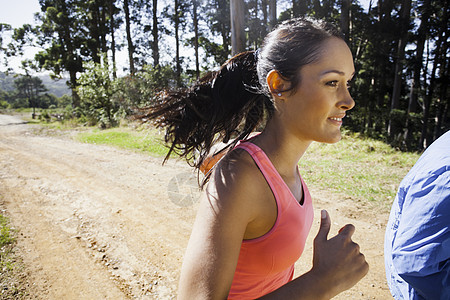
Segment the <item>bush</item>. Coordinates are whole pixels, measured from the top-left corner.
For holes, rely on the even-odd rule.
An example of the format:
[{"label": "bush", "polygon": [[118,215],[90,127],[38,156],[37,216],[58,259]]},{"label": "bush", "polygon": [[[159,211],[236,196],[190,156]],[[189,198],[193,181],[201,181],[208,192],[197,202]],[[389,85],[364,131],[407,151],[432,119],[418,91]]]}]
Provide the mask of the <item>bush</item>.
[{"label": "bush", "polygon": [[169,65],[161,66],[157,68],[149,65],[145,65],[142,70],[133,75],[129,75],[115,80],[114,85],[115,92],[112,100],[122,109],[125,114],[129,114],[132,108],[150,103],[154,96],[161,91],[168,88],[174,87],[176,83],[174,69]]},{"label": "bush", "polygon": [[116,125],[120,119],[116,119],[119,108],[112,100],[114,92],[113,82],[109,76],[110,73],[107,66],[97,63],[89,62],[84,64],[85,72],[81,74],[77,91],[80,97],[80,107],[78,108],[78,112],[83,119],[84,117],[88,125],[98,125],[103,128],[111,127]]},{"label": "bush", "polygon": [[0,109],[6,109],[10,108],[10,104],[6,101],[2,100],[1,102],[0,100]]}]

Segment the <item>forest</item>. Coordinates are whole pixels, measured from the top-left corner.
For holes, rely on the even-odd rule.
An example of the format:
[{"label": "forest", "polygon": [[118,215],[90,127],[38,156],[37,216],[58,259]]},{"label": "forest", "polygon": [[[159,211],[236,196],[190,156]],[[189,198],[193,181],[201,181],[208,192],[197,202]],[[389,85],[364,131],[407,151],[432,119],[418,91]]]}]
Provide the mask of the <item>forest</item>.
[{"label": "forest", "polygon": [[[54,106],[63,106],[65,118],[79,118],[82,122],[103,127],[116,126],[137,107],[150,104],[157,93],[163,90],[187,87],[208,71],[215,69],[235,54],[242,51],[258,49],[265,35],[279,22],[299,16],[310,16],[326,20],[337,25],[353,53],[356,72],[350,91],[357,104],[345,121],[345,127],[352,131],[382,140],[401,150],[419,152],[450,128],[449,95],[449,43],[448,0],[369,0],[366,8],[358,1],[340,0],[128,0],[39,0],[41,11],[36,14],[37,25],[26,24],[19,28],[14,28],[8,24],[0,24],[0,52],[4,53],[6,66],[10,57],[22,57],[26,47],[37,47],[41,49],[33,59],[22,60],[22,74],[17,78],[16,91],[25,99],[19,106],[46,108],[42,99],[45,89],[32,73],[48,71],[54,79],[68,78],[67,83],[71,91],[70,101],[54,101]],[[3,91],[0,95],[0,105],[5,108],[15,103],[14,95]],[[127,66],[121,69],[117,67],[118,53],[127,53]]]}]

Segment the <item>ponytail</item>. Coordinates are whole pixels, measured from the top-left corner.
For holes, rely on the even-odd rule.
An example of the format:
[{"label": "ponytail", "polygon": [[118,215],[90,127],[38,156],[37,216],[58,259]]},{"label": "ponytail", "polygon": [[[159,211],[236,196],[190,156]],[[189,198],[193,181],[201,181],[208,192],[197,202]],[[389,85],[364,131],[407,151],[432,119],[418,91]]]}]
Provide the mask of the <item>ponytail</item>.
[{"label": "ponytail", "polygon": [[166,127],[165,142],[169,147],[169,151],[165,158],[164,163],[173,152],[186,159],[190,165],[199,168],[207,157],[212,146],[219,142],[229,143],[226,147],[217,152],[232,148],[240,139],[246,138],[263,120],[266,115],[271,116],[274,109],[271,99],[262,93],[257,74],[257,52],[247,51],[235,56],[222,65],[218,71],[209,72],[191,87],[175,91],[166,91],[158,95],[153,106],[143,109],[139,118],[151,120],[157,127]]}]

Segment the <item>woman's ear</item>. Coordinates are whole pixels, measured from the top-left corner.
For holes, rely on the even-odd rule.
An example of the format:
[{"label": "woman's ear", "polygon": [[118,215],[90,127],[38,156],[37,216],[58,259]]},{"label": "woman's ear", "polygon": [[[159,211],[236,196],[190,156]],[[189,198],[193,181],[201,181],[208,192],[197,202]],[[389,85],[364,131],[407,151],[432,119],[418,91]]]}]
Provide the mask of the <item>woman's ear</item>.
[{"label": "woman's ear", "polygon": [[281,97],[283,91],[288,90],[288,87],[289,83],[285,80],[282,77],[279,73],[279,72],[275,70],[271,70],[267,75],[266,80],[271,94],[276,96]]}]

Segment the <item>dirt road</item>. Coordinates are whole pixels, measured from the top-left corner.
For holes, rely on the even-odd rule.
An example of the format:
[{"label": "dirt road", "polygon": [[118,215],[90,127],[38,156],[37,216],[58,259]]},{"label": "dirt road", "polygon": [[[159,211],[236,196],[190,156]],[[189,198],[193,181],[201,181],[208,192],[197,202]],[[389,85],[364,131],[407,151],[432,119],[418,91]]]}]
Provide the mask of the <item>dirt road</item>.
[{"label": "dirt road", "polygon": [[[32,284],[30,293],[35,299],[172,299],[176,297],[177,283],[184,250],[187,244],[200,193],[196,188],[196,180],[190,168],[182,161],[169,161],[165,166],[161,165],[162,159],[104,146],[84,144],[72,140],[69,135],[39,133],[38,127],[24,124],[15,117],[0,115],[0,207],[6,211],[19,234],[18,246]],[[392,299],[385,283],[382,250],[384,228],[388,214],[367,205],[358,204],[310,187],[315,203],[315,222],[303,256],[296,265],[296,273],[300,274],[310,268],[312,253],[312,239],[317,232],[320,209],[325,208],[329,211],[333,223],[332,234],[346,223],[354,223],[357,229],[354,238],[360,245],[371,267],[368,275],[359,284],[334,299]]]}]

